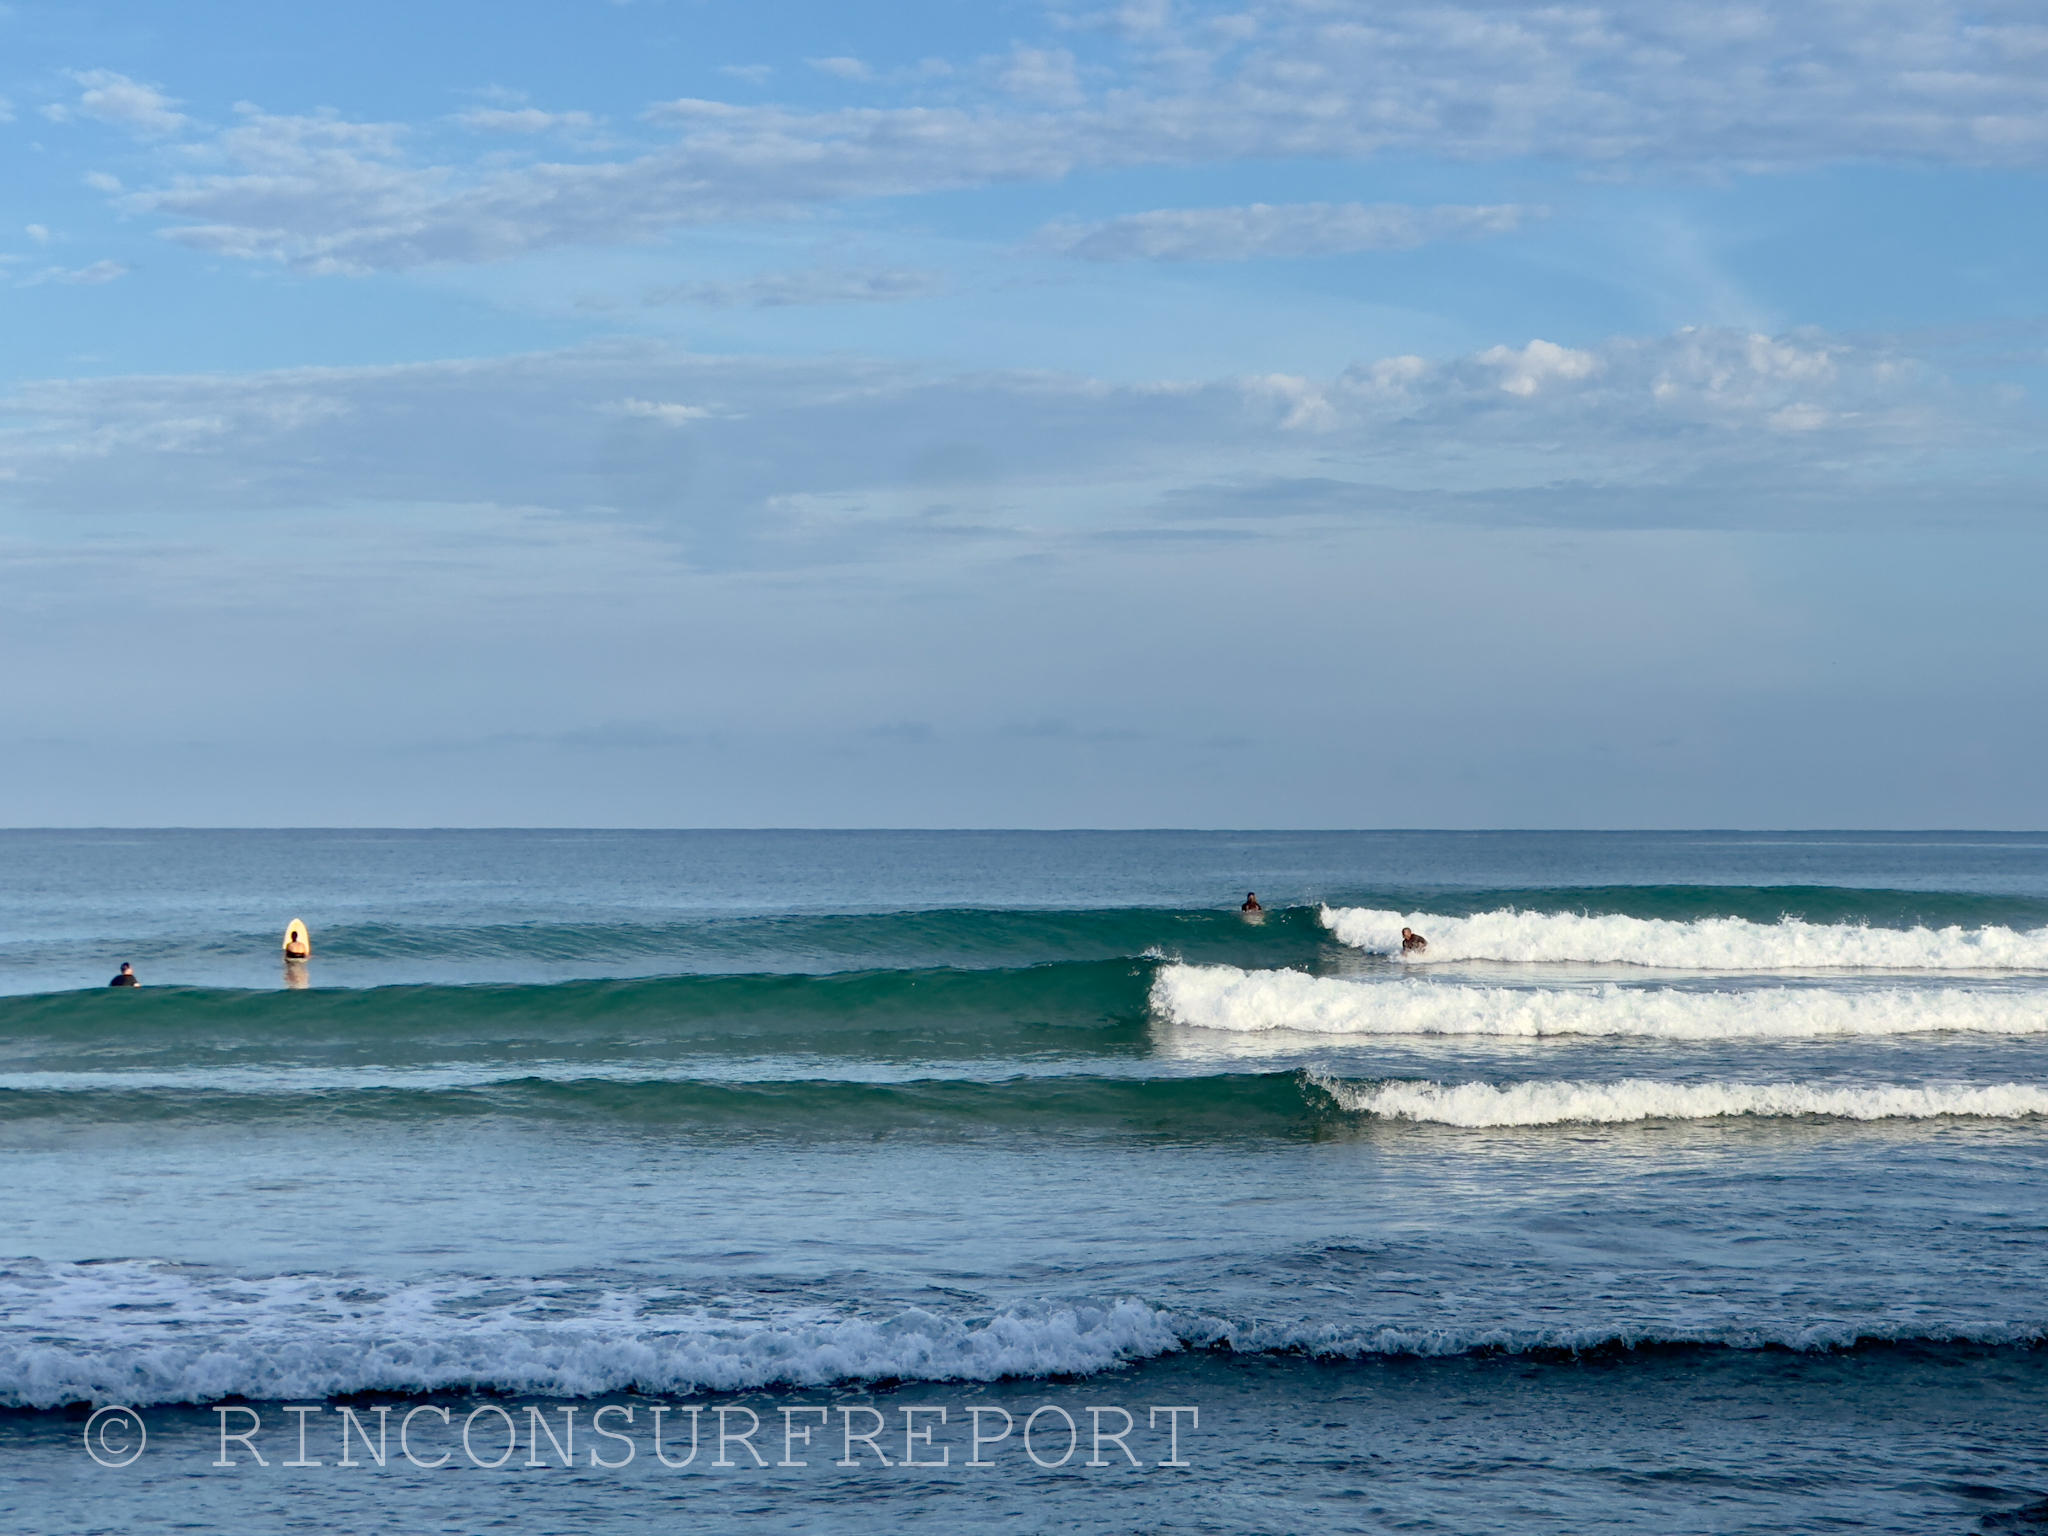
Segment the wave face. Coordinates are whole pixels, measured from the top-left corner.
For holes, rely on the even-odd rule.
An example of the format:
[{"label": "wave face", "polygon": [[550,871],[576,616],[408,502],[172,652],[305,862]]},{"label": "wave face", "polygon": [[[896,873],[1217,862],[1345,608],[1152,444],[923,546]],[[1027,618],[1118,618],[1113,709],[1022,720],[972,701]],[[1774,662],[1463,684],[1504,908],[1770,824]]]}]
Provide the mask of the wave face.
[{"label": "wave face", "polygon": [[177,1087],[96,1090],[16,1088],[0,1092],[0,1109],[17,1128],[41,1122],[173,1128],[315,1128],[464,1124],[487,1118],[546,1126],[658,1131],[674,1138],[812,1143],[1018,1135],[1037,1140],[1108,1137],[1185,1144],[1312,1136],[1337,1117],[1320,1095],[1306,1094],[1296,1072],[1173,1077],[1107,1077],[1061,1073],[981,1082],[970,1078],[887,1081],[663,1081],[524,1077],[459,1088],[362,1087],[309,1089],[286,1080],[263,1092]]},{"label": "wave face", "polygon": [[1419,980],[1357,981],[1215,966],[1163,965],[1152,983],[1151,1002],[1156,1014],[1180,1026],[1243,1033],[1290,1031],[1336,1036],[1421,1035],[1521,1038],[1600,1036],[1694,1041],[1744,1038],[1878,1037],[1944,1031],[2023,1036],[2048,1033],[2048,996],[1953,988],[1901,988],[1855,993],[1787,987],[1717,993],[1607,985],[1578,990],[1532,990],[1445,984]]},{"label": "wave face", "polygon": [[[437,912],[413,921],[335,921],[317,926],[309,975],[321,988],[463,983],[532,984],[575,980],[1006,969],[1133,959],[1160,952],[1202,961],[1252,965],[1309,963],[1330,944],[1313,906],[1271,911],[1255,926],[1233,911],[1168,908],[1044,910],[952,909],[865,913],[704,914],[687,916],[550,914],[521,922],[456,922]],[[101,934],[0,933],[0,993],[27,994],[101,985],[119,958],[135,959],[148,989],[169,985],[215,989],[277,988],[280,964],[276,934],[225,929],[187,920],[171,930],[112,940]]]},{"label": "wave face", "polygon": [[1635,1078],[1609,1082],[1537,1081],[1501,1085],[1422,1082],[1351,1083],[1318,1074],[1311,1079],[1347,1110],[1379,1117],[1475,1128],[1624,1123],[1648,1120],[1698,1120],[1731,1117],[1815,1117],[1863,1121],[1952,1117],[2016,1119],[2048,1114],[2048,1087],[2031,1084],[1909,1086],[1798,1083],[1678,1083]]},{"label": "wave face", "polygon": [[405,986],[270,991],[153,987],[127,993],[105,988],[0,999],[0,1062],[56,1067],[77,1059],[99,1069],[132,1063],[230,1065],[336,1059],[404,1064],[525,1056],[561,1060],[671,1059],[682,1053],[804,1053],[902,1058],[1131,1050],[1142,1044],[1151,961],[1107,960],[1006,968],[857,971],[832,974],[715,975],[523,985]]},{"label": "wave face", "polygon": [[[1437,913],[1324,907],[1320,921],[1344,945],[1417,963],[1456,961],[1623,964],[1657,968],[1729,972],[1870,969],[1907,971],[2048,970],[2048,928],[2017,930],[2005,926],[1883,928],[1854,923],[1814,923],[1790,916],[1769,924],[1738,917],[1706,917],[1690,920],[1501,909],[1460,917]],[[1405,926],[1425,935],[1428,949],[1402,957],[1400,932]]]},{"label": "wave face", "polygon": [[1014,910],[964,908],[875,913],[813,913],[708,917],[664,921],[566,922],[416,927],[381,924],[339,925],[322,933],[321,958],[337,960],[457,959],[502,965],[527,961],[567,964],[655,961],[677,971],[831,970],[948,965],[998,966],[1131,957],[1158,946],[1222,959],[1317,937],[1313,909],[1273,912],[1255,933],[1234,912],[1190,909]]}]

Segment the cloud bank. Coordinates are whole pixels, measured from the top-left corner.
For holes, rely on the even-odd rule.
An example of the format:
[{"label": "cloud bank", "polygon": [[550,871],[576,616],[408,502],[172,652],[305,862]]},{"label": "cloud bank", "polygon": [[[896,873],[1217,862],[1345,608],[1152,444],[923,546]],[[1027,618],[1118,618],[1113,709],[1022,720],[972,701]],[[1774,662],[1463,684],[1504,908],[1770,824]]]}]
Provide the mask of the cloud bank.
[{"label": "cloud bank", "polygon": [[[223,130],[201,130],[159,90],[105,70],[80,74],[76,112],[152,137],[187,135],[169,180],[129,195],[122,206],[167,220],[171,237],[196,249],[338,273],[497,260],[562,245],[636,243],[691,225],[789,216],[820,204],[1061,178],[1079,170],[1306,158],[1363,162],[1389,153],[1469,162],[1541,158],[1636,173],[1671,167],[1768,168],[1863,160],[2034,167],[2048,160],[2048,27],[2027,4],[1832,0],[1803,4],[1614,3],[1567,8],[1503,4],[1378,5],[1355,0],[1269,0],[1233,11],[1191,6],[1127,15],[1119,27],[1069,30],[1090,52],[1024,45],[972,68],[925,65],[889,78],[850,56],[811,60],[829,78],[898,93],[892,104],[823,110],[679,98],[647,108],[634,152],[507,164],[495,154],[463,160],[405,125],[352,122],[337,115],[255,114]],[[1242,210],[1233,234],[1217,209],[1140,216],[1077,237],[1097,252],[1364,248],[1442,236],[1373,209],[1333,207],[1315,213]],[[464,120],[515,137],[590,124],[589,113],[479,108]]]},{"label": "cloud bank", "polygon": [[960,375],[895,362],[708,357],[641,342],[483,361],[283,371],[237,377],[138,377],[44,382],[0,402],[0,499],[43,514],[295,512],[364,503],[545,507],[568,516],[629,517],[709,566],[803,565],[904,556],[963,542],[1028,549],[1080,538],[1262,536],[1279,519],[1383,519],[1601,527],[1837,526],[1950,516],[1962,496],[1985,518],[2029,514],[2042,503],[2044,464],[2035,412],[1962,393],[1927,361],[1897,349],[1806,332],[1779,336],[1693,328],[1578,350],[1539,339],[1447,359],[1387,357],[1323,378],[1278,375],[1133,385],[1021,369]]}]

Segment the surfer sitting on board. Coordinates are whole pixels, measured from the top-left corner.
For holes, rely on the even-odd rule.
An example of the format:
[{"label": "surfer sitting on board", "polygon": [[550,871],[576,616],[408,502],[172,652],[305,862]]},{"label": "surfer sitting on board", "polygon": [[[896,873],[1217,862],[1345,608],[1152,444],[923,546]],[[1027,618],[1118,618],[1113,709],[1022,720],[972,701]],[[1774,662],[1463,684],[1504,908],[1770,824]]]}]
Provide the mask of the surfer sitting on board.
[{"label": "surfer sitting on board", "polygon": [[111,980],[108,985],[112,987],[132,987],[139,986],[139,980],[134,973],[130,962],[122,962],[119,971]]},{"label": "surfer sitting on board", "polygon": [[1401,947],[1403,954],[1420,952],[1427,949],[1427,939],[1405,926],[1401,931],[1402,935]]},{"label": "surfer sitting on board", "polygon": [[1245,900],[1239,909],[1243,912],[1263,912],[1264,910],[1253,892],[1248,892]]}]

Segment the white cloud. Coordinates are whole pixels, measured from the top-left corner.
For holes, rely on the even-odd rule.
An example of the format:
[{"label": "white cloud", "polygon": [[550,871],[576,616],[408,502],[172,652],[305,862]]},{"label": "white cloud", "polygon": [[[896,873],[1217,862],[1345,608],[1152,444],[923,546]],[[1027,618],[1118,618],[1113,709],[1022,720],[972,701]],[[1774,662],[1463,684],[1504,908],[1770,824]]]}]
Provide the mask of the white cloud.
[{"label": "white cloud", "polygon": [[25,227],[25,231],[32,240],[39,244],[46,244],[50,239],[50,232],[46,226],[38,223],[31,223]]},{"label": "white cloud", "polygon": [[1255,258],[1300,257],[1386,249],[1408,249],[1439,240],[1508,233],[1542,212],[1513,205],[1416,207],[1410,206],[1312,203],[1289,205],[1253,204],[1245,207],[1159,210],[1127,216],[1090,226],[1055,224],[1042,233],[1040,242],[1063,253],[1094,261],[1179,260],[1237,261]]},{"label": "white cloud", "polygon": [[69,283],[95,285],[113,281],[127,274],[131,270],[122,263],[108,258],[65,274],[60,280]]},{"label": "white cloud", "polygon": [[51,282],[73,285],[99,285],[115,281],[132,270],[124,264],[110,259],[104,259],[81,268],[71,269],[52,267],[23,280],[19,286],[34,286]]},{"label": "white cloud", "polygon": [[690,422],[710,419],[720,413],[711,407],[628,398],[615,403],[608,408],[625,415],[655,420],[671,426],[680,426]]},{"label": "white cloud", "polygon": [[804,61],[815,70],[847,81],[867,81],[872,77],[872,71],[868,65],[857,58],[842,56],[820,58],[809,58]]},{"label": "white cloud", "polygon": [[1767,419],[1774,428],[1785,431],[1803,432],[1815,430],[1828,424],[1831,419],[1830,413],[1817,406],[1802,402],[1794,402],[1772,413]]},{"label": "white cloud", "polygon": [[[205,148],[228,168],[136,195],[128,206],[181,221],[172,236],[200,248],[338,272],[500,258],[565,244],[646,241],[680,226],[779,216],[820,201],[900,196],[1019,180],[1056,180],[1078,169],[1309,157],[1360,160],[1391,154],[1470,160],[1547,156],[1630,173],[1660,165],[1773,166],[1865,159],[2033,166],[2048,160],[2048,32],[2019,0],[1966,9],[1955,0],[1782,0],[1735,9],[1705,0],[1619,0],[1574,8],[1472,3],[1392,5],[1364,0],[1265,0],[1237,13],[1187,6],[1116,34],[1101,91],[1084,101],[1070,54],[1020,47],[995,73],[1028,97],[958,91],[946,103],[815,112],[688,99],[659,104],[645,118],[674,139],[639,158],[523,165],[418,163],[400,151],[400,129],[317,117],[265,117],[218,136]],[[130,120],[162,126],[178,119],[152,90],[123,81]],[[809,61],[841,79],[874,79],[865,62],[841,56]],[[1317,215],[1327,223],[1372,220],[1354,212]],[[1293,236],[1314,243],[1312,216]]]},{"label": "white cloud", "polygon": [[176,103],[156,88],[108,70],[72,71],[70,77],[82,87],[76,110],[98,120],[122,126],[145,136],[160,136],[177,131],[189,121],[184,115],[172,110]]},{"label": "white cloud", "polygon": [[[938,109],[907,123],[899,113],[871,110],[834,114],[838,129],[825,144],[805,143],[816,121],[775,108],[743,109],[709,101],[666,103],[655,116],[685,130],[677,147],[624,163],[541,164],[465,178],[451,167],[417,167],[405,161],[402,125],[353,123],[336,118],[254,116],[218,138],[213,152],[239,167],[235,174],[179,176],[169,187],[130,194],[123,206],[189,220],[166,233],[179,243],[228,255],[283,260],[320,273],[404,268],[440,261],[491,261],[562,244],[647,242],[680,225],[785,215],[801,204],[850,194],[891,195],[942,185],[966,186],[1004,171],[1007,159],[976,161],[961,112]],[[1054,175],[1065,163],[1046,160],[1044,171]]]},{"label": "white cloud", "polygon": [[764,64],[752,65],[727,65],[719,67],[721,74],[755,85],[763,84],[773,73],[772,67]]},{"label": "white cloud", "polygon": [[95,190],[110,194],[119,193],[122,189],[122,184],[117,177],[101,172],[89,172],[83,178],[84,184]]},{"label": "white cloud", "polygon": [[1246,389],[1253,397],[1264,396],[1278,402],[1284,413],[1279,422],[1281,429],[1290,431],[1335,429],[1343,419],[1321,385],[1307,378],[1280,374],[1272,374],[1246,380]]},{"label": "white cloud", "polygon": [[467,126],[485,131],[528,134],[565,130],[587,130],[596,125],[592,114],[579,111],[549,112],[529,107],[472,108],[456,115],[456,120]]},{"label": "white cloud", "polygon": [[1547,384],[1585,380],[1599,372],[1600,360],[1592,353],[1568,348],[1537,338],[1518,351],[1500,344],[1477,355],[1477,362],[1500,370],[1500,389],[1524,397],[1533,396]]},{"label": "white cloud", "polygon": [[1084,98],[1075,56],[1065,49],[1037,49],[1021,46],[1016,47],[996,77],[1003,89],[1014,96],[1056,107],[1078,106]]},{"label": "white cloud", "polygon": [[943,289],[943,279],[936,273],[907,269],[864,271],[814,270],[766,273],[738,282],[699,281],[669,285],[647,295],[648,304],[690,303],[716,308],[772,308],[900,301],[933,295]]}]

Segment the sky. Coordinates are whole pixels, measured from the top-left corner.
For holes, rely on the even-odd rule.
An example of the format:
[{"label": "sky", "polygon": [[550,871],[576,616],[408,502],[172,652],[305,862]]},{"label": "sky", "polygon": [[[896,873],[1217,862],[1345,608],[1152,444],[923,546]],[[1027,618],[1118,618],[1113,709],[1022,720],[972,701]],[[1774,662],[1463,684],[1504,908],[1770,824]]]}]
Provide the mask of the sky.
[{"label": "sky", "polygon": [[346,9],[221,0],[5,0],[0,41],[0,825],[1335,827],[2048,827],[2048,15],[2036,0],[1519,4],[1353,0],[838,0],[358,0]]}]

